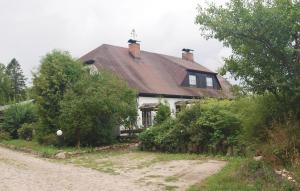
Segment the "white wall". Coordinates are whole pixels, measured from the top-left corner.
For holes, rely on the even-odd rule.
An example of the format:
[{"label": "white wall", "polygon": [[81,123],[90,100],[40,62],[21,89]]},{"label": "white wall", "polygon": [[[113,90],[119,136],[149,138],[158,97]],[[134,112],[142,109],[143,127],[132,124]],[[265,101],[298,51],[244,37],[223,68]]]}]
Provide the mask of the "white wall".
[{"label": "white wall", "polygon": [[[166,100],[170,107],[171,113],[171,114],[174,118],[176,114],[176,108],[175,103],[179,101],[185,101],[190,100],[192,99],[174,98],[168,98],[150,97],[141,97],[141,96],[137,98],[138,106],[138,108],[144,104],[155,103],[163,102],[163,104]],[[138,127],[142,127],[142,113],[140,109],[138,109],[138,114],[137,123]],[[156,112],[152,112],[152,117],[154,118]]]}]

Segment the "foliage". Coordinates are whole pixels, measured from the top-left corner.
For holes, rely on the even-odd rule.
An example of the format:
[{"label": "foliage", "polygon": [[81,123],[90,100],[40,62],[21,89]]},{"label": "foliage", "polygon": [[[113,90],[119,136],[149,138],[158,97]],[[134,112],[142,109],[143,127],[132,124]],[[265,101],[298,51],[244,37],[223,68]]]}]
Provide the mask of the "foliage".
[{"label": "foliage", "polygon": [[1,130],[0,131],[0,141],[6,140],[10,140],[11,138],[10,134],[8,132]]},{"label": "foliage", "polygon": [[26,80],[20,65],[18,61],[14,58],[13,58],[7,66],[6,68],[6,72],[10,79],[11,83],[11,96],[14,100],[19,101],[23,99],[25,95],[25,90],[26,86],[25,81]]},{"label": "foliage", "polygon": [[228,109],[232,102],[228,101],[206,100],[188,107],[178,115],[176,119],[170,119],[149,129],[140,135],[141,145],[143,149],[149,150],[156,149],[164,151],[177,152],[203,152],[226,153],[229,146],[236,145],[238,133],[241,127],[241,124],[238,118]]},{"label": "foliage", "polygon": [[69,145],[75,145],[79,146],[81,144],[85,146],[90,145],[94,146],[112,143],[116,135],[117,129],[121,124],[122,126],[127,119],[134,119],[136,116],[136,93],[127,87],[127,85],[115,76],[106,71],[100,71],[102,72],[91,75],[87,72],[81,75],[78,81],[65,93],[64,98],[61,102],[61,114],[59,120],[61,129],[63,130],[65,138],[65,143]]},{"label": "foliage", "polygon": [[208,38],[214,38],[223,42],[225,46],[230,47],[233,53],[230,57],[225,60],[225,65],[223,68],[223,73],[228,72],[241,81],[252,92],[260,94],[270,92],[275,95],[277,99],[286,104],[288,109],[291,109],[300,115],[300,50],[300,27],[299,23],[300,11],[300,2],[291,0],[256,0],[252,1],[244,0],[232,0],[224,6],[217,6],[213,4],[209,4],[207,8],[198,7],[199,12],[196,21],[200,26],[204,36]]},{"label": "foliage", "polygon": [[51,134],[49,134],[41,136],[37,136],[37,140],[39,144],[47,145],[47,146],[51,145],[52,146],[61,146],[60,140],[59,139],[57,135],[53,133]]},{"label": "foliage", "polygon": [[83,71],[82,66],[80,62],[71,57],[69,53],[55,50],[45,56],[41,61],[41,65],[38,72],[34,75],[32,92],[32,96],[35,100],[38,107],[39,118],[40,122],[40,127],[38,132],[38,136],[43,136],[52,133],[56,132],[57,128],[58,128],[59,116],[61,112],[60,107],[60,101],[63,99],[65,91],[70,87],[78,80],[80,76]]},{"label": "foliage", "polygon": [[284,191],[299,190],[299,185],[293,183],[283,179],[275,173],[271,166],[261,161],[256,161],[249,159],[242,159],[237,158],[229,160],[229,164],[224,167],[220,172],[210,177],[209,177],[200,184],[197,184],[189,188],[188,191],[216,191],[214,190],[223,191],[228,191],[226,190],[235,191],[252,191],[261,190]]},{"label": "foliage", "polygon": [[34,133],[35,128],[35,124],[33,123],[25,123],[21,126],[22,127],[17,130],[19,138],[26,140],[32,140]]},{"label": "foliage", "polygon": [[2,126],[2,129],[7,132],[9,132],[12,138],[18,138],[18,130],[23,124],[35,122],[37,119],[37,114],[36,107],[35,105],[30,103],[31,104],[15,104],[10,106],[4,113],[4,118]]},{"label": "foliage", "polygon": [[156,117],[155,115],[154,120],[156,124],[160,124],[169,118],[171,115],[170,107],[167,102],[165,103],[159,103],[158,109],[156,113]]},{"label": "foliage", "polygon": [[6,73],[6,69],[5,65],[4,65],[0,63],[0,105],[4,105],[8,103],[11,98],[12,97],[10,97],[12,93],[11,86],[11,82],[9,77]]}]

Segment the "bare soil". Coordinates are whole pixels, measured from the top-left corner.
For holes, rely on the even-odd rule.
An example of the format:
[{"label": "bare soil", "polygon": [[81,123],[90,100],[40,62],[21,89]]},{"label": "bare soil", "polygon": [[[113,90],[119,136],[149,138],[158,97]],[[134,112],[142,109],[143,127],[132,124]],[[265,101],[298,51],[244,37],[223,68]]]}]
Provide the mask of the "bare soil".
[{"label": "bare soil", "polygon": [[[59,163],[52,160],[42,159],[32,155],[7,149],[0,147],[0,191],[39,191],[44,190],[49,191],[56,190],[65,191],[63,190],[94,191],[124,191],[122,190],[139,191],[176,190],[185,190],[190,186],[198,182],[219,171],[227,162],[212,160],[180,160],[160,161],[152,162],[156,158],[151,155],[143,155],[131,153],[102,158],[92,154],[93,158],[85,157],[81,157],[77,159],[69,159],[66,164]],[[106,168],[111,169],[106,172],[102,170]],[[79,164],[76,160],[83,162]],[[80,167],[81,166],[86,166],[91,168]],[[94,170],[89,168],[98,169]]]}]

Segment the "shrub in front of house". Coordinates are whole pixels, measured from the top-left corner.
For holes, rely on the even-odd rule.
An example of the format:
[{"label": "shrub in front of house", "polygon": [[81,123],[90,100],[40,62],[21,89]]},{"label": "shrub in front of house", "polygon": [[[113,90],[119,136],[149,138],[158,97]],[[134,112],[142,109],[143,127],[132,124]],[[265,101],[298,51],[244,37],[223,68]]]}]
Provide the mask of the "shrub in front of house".
[{"label": "shrub in front of house", "polygon": [[34,135],[35,125],[37,124],[33,123],[24,123],[21,128],[20,128],[17,130],[19,138],[26,140],[32,140]]},{"label": "shrub in front of house", "polygon": [[241,124],[236,115],[229,110],[231,103],[230,101],[206,100],[188,107],[178,115],[176,119],[169,119],[160,124],[158,124],[142,133],[139,137],[141,142],[141,148],[147,150],[159,150],[169,152],[190,152],[201,153],[206,152],[217,153],[221,153],[225,154],[229,148],[237,144],[236,139],[241,128]]}]

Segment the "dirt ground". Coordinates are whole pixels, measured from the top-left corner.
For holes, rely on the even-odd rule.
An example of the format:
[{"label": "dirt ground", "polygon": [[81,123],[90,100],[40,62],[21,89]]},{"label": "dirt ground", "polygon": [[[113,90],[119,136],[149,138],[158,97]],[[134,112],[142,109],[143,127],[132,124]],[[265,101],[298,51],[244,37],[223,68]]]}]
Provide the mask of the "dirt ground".
[{"label": "dirt ground", "polygon": [[19,152],[0,147],[0,191],[25,191],[58,190],[62,191],[66,190],[91,191],[111,191],[116,190],[121,191],[125,190],[135,191],[180,190],[185,190],[192,185],[219,171],[227,163],[223,161],[207,160],[158,160],[156,155],[135,153],[115,154],[104,156],[97,154],[93,154],[69,159],[63,162],[55,162],[52,160],[41,159],[26,153]]}]

